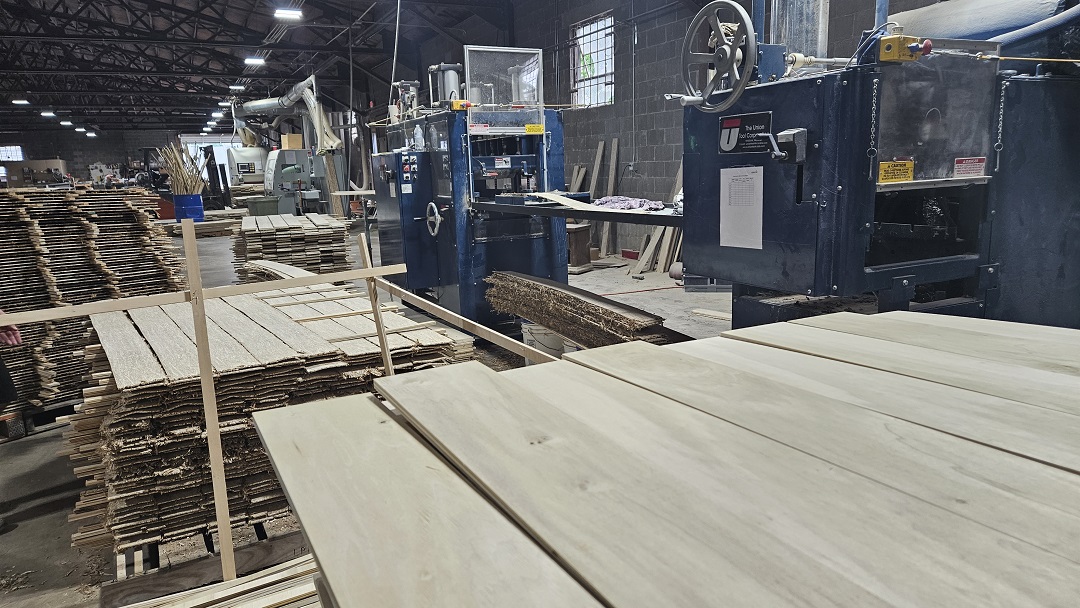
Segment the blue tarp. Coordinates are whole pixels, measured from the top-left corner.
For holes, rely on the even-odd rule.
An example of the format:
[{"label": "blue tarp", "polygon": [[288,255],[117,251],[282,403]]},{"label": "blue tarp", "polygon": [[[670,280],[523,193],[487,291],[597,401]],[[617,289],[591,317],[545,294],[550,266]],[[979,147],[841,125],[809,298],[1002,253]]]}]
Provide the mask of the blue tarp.
[{"label": "blue tarp", "polygon": [[909,35],[927,38],[945,38],[985,40],[1031,25],[1058,14],[1066,8],[1066,0],[947,0],[927,7],[890,15],[890,20],[899,23]]}]

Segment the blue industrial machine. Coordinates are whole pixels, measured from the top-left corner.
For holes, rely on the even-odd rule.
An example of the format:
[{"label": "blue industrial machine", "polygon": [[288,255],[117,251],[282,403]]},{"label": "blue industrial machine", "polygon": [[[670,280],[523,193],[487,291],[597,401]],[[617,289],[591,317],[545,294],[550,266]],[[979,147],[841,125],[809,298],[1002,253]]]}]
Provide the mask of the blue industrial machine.
[{"label": "blue industrial machine", "polygon": [[[536,215],[524,209],[525,194],[565,188],[562,115],[543,108],[541,50],[466,46],[464,67],[444,64],[431,69],[439,75],[440,98],[427,108],[416,108],[415,93],[402,95],[399,121],[386,129],[389,152],[372,156],[378,209],[379,243],[382,264],[406,263],[408,274],[394,278],[402,287],[425,295],[471,320],[490,325],[506,320],[492,311],[485,298],[485,279],[493,270],[512,271],[567,283],[567,237],[564,218]],[[482,209],[481,202],[502,203],[496,212]],[[464,93],[456,72],[465,69]],[[462,101],[466,92],[471,102]]]},{"label": "blue industrial machine", "polygon": [[1006,57],[1077,57],[1079,9],[1071,9],[1037,25],[991,40],[927,39],[889,23],[866,33],[852,58],[822,59],[782,50],[784,73],[776,76],[776,45],[760,45],[751,17],[735,2],[720,0],[706,5],[692,22],[683,49],[684,74],[685,272],[733,283],[733,325],[742,327],[835,310],[849,298],[871,299],[879,310],[918,310],[1080,328],[1080,176],[1080,148],[1073,143],[1080,123],[1078,64],[1013,60]]}]

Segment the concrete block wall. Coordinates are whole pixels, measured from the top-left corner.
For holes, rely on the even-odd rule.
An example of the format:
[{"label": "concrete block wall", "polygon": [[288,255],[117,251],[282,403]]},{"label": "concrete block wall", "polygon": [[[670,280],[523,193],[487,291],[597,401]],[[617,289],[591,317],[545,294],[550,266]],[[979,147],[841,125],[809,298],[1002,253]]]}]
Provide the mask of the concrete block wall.
[{"label": "concrete block wall", "polygon": [[70,172],[77,177],[89,179],[88,165],[98,162],[109,164],[125,164],[133,160],[142,160],[141,147],[160,148],[179,141],[177,132],[158,130],[134,131],[103,131],[94,138],[86,137],[84,133],[68,130],[64,131],[29,131],[16,134],[0,134],[0,145],[21,145],[27,161],[59,158],[67,161]]},{"label": "concrete block wall", "polygon": [[[876,4],[875,0],[830,0],[830,34],[829,55],[835,57],[851,56],[857,48],[862,32],[876,26],[875,21]],[[889,10],[893,14],[935,4],[942,0],[891,0]],[[910,32],[915,36],[919,32]]]}]

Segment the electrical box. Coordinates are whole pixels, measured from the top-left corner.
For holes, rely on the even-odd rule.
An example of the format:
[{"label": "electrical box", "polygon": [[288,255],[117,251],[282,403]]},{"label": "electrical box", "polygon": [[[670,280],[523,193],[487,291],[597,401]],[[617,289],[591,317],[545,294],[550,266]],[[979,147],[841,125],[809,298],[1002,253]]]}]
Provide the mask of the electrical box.
[{"label": "electrical box", "polygon": [[263,183],[268,156],[268,152],[265,148],[257,147],[245,147],[243,148],[228,148],[227,155],[232,180],[234,184],[256,184]]},{"label": "electrical box", "polygon": [[281,139],[281,149],[286,150],[300,150],[304,149],[303,136],[302,134],[282,134]]},{"label": "electrical box", "polygon": [[912,48],[920,46],[922,41],[916,37],[900,35],[892,35],[882,37],[879,44],[879,60],[882,62],[906,62],[919,60],[923,55],[921,49],[912,51]]}]

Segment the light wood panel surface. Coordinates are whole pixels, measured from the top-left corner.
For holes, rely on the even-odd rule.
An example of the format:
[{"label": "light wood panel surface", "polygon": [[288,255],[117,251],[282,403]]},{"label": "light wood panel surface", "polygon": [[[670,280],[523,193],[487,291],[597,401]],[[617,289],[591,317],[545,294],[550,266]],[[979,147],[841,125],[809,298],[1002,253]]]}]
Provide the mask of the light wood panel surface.
[{"label": "light wood panel surface", "polygon": [[1050,340],[1075,344],[1080,330],[995,320],[989,322],[985,319],[946,315],[931,314],[902,311],[895,311],[877,315],[884,318],[899,319],[909,322],[913,322],[940,327],[966,329],[1024,340]]},{"label": "light wood panel surface", "polygon": [[786,446],[644,390],[569,363],[553,363],[498,375],[478,364],[466,364],[375,381],[378,389],[483,489],[613,605],[622,608],[641,606],[1031,606],[1068,604],[1080,591],[1079,565]]},{"label": "light wood panel surface", "polygon": [[1080,416],[1080,378],[952,353],[789,323],[781,323],[731,331],[723,336],[855,364],[1022,402]]},{"label": "light wood panel surface", "polygon": [[94,328],[103,347],[107,349],[116,345],[135,345],[135,348],[128,349],[124,360],[113,366],[113,377],[117,387],[122,390],[160,382],[167,376],[159,364],[153,352],[130,321],[124,312],[108,312],[90,317]]},{"label": "light wood panel surface", "polygon": [[[1080,476],[861,407],[888,400],[896,410],[929,406],[938,410],[952,408],[949,398],[942,399],[940,392],[958,392],[940,385],[830,361],[815,375],[826,385],[841,377],[857,392],[860,385],[875,385],[883,374],[900,381],[872,399],[853,398],[846,402],[839,390],[814,391],[820,386],[786,370],[800,367],[810,357],[728,339],[714,339],[706,350],[700,342],[665,348],[638,342],[569,354],[566,359],[672,399],[919,498],[937,506],[1080,563]],[[1072,443],[1080,433],[1080,425],[1071,433],[1056,436]],[[984,424],[984,415],[975,413],[967,421],[973,426]],[[770,364],[767,360],[775,353],[790,355]],[[1014,404],[1015,409],[1032,410],[1028,405]]]},{"label": "light wood panel surface", "polygon": [[912,320],[910,316],[894,317],[841,312],[834,314],[796,320],[792,323],[911,345],[1050,372],[1080,376],[1080,331],[1076,331],[1072,341],[1063,341],[1059,338],[1045,339],[1034,336],[1004,336],[986,329],[997,323],[985,320],[978,326],[985,329],[966,328],[949,325],[929,325]]},{"label": "light wood panel surface", "polygon": [[435,607],[600,607],[593,597],[443,462],[382,411],[375,398],[355,396],[255,413],[257,428],[338,606]]}]

